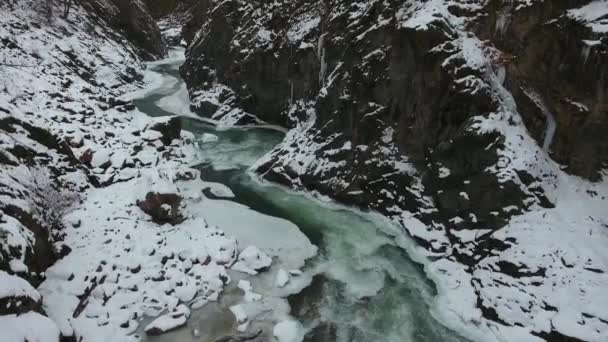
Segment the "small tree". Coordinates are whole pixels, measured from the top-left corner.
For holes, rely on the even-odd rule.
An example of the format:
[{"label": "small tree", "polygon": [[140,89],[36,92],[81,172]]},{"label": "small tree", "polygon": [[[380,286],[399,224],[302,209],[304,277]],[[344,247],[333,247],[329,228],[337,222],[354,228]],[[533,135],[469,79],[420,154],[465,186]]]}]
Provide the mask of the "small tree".
[{"label": "small tree", "polygon": [[[68,17],[73,4],[74,4],[75,0],[62,0],[63,9],[63,13],[62,18],[67,19]],[[46,2],[47,18],[49,22],[52,22],[53,14],[54,14],[53,7],[53,0],[46,0]]]},{"label": "small tree", "polygon": [[74,0],[63,0],[63,10],[64,8],[63,17],[65,19],[67,19],[72,5],[74,2]]},{"label": "small tree", "polygon": [[52,22],[53,14],[53,0],[46,0],[46,6],[47,16],[47,20],[50,22]]},{"label": "small tree", "polygon": [[39,212],[49,226],[55,228],[62,226],[63,217],[70,212],[73,208],[80,200],[80,194],[72,189],[64,188],[52,178],[50,169],[42,166],[35,166],[30,169],[30,190],[38,197],[36,201],[38,205]]}]

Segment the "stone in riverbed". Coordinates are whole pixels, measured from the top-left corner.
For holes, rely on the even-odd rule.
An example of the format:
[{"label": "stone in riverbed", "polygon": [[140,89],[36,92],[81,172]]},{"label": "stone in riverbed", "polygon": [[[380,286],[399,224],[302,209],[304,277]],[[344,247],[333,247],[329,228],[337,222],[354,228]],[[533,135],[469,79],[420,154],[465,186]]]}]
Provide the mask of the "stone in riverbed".
[{"label": "stone in riverbed", "polygon": [[180,117],[174,116],[162,121],[158,121],[148,128],[162,133],[161,141],[166,145],[170,145],[173,140],[180,138],[181,131],[182,130]]},{"label": "stone in riverbed", "polygon": [[151,216],[154,222],[161,224],[168,223],[174,225],[183,222],[183,218],[179,212],[179,208],[182,198],[176,194],[164,194],[153,192],[148,192],[144,201],[138,201],[137,205],[146,213]]},{"label": "stone in riverbed", "polygon": [[156,336],[180,328],[186,324],[187,320],[190,316],[190,309],[182,304],[177,307],[170,313],[161,316],[156,319],[146,326],[145,330],[146,334]]}]

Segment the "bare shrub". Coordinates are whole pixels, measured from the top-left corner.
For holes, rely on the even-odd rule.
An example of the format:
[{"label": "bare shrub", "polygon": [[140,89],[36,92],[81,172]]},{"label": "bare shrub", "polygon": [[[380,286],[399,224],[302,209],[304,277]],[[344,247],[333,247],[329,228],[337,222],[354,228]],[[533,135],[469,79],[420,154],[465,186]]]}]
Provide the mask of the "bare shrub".
[{"label": "bare shrub", "polygon": [[62,221],[64,216],[69,213],[80,200],[80,195],[76,191],[61,186],[57,181],[53,179],[51,172],[48,168],[37,166],[30,169],[31,178],[30,185],[30,190],[36,195],[39,213],[49,227],[63,227]]}]

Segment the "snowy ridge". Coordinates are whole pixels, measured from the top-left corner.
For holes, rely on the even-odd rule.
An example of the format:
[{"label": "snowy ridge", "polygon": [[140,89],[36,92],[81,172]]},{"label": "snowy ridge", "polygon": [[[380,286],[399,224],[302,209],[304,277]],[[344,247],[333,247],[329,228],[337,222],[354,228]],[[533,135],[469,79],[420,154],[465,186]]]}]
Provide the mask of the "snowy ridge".
[{"label": "snowy ridge", "polygon": [[582,7],[568,11],[568,15],[576,20],[581,22],[595,33],[599,34],[608,33],[608,1],[604,0],[595,0]]}]

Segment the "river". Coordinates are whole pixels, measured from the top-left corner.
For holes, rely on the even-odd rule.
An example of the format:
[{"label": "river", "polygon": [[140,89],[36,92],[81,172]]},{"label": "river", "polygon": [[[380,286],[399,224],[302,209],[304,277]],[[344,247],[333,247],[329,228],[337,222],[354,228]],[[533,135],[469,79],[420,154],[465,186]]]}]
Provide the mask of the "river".
[{"label": "river", "polygon": [[[425,274],[422,267],[410,258],[403,247],[401,230],[379,215],[359,211],[259,180],[249,169],[252,164],[281,141],[283,134],[280,130],[265,128],[220,129],[210,123],[190,117],[188,93],[177,69],[183,61],[183,51],[175,50],[168,59],[150,64],[149,69],[154,81],[143,97],[135,102],[138,109],[152,116],[173,115],[184,115],[183,126],[201,140],[203,161],[197,166],[205,181],[221,183],[229,187],[236,196],[231,199],[264,214],[282,218],[293,222],[318,248],[318,255],[307,263],[302,279],[312,280],[312,285],[298,294],[277,294],[287,298],[291,306],[291,313],[310,333],[305,340],[318,342],[333,341],[436,342],[467,341],[445,327],[435,317],[436,308],[433,302],[436,290]],[[194,311],[187,327],[158,337],[148,337],[147,341],[213,341],[236,327],[234,316],[226,309],[237,300],[237,291],[233,286],[227,288],[220,301]],[[264,284],[263,275],[251,279],[255,291],[271,296],[272,289]],[[201,329],[202,335],[195,337],[192,333],[193,328]],[[217,141],[209,141],[210,134],[217,136]]]}]

